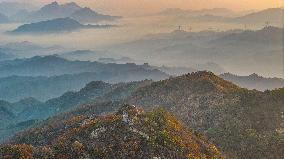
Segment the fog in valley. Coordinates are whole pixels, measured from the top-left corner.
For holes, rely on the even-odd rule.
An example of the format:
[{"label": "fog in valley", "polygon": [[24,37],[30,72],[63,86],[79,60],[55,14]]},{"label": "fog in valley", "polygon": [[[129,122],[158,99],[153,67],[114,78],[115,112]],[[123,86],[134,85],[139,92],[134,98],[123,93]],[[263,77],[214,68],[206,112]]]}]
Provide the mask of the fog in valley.
[{"label": "fog in valley", "polygon": [[[97,29],[82,29],[70,32],[60,33],[27,34],[13,35],[6,33],[25,23],[16,23],[0,24],[0,31],[1,35],[0,44],[2,45],[27,41],[43,47],[52,47],[57,46],[57,49],[46,51],[31,51],[21,52],[17,57],[31,57],[36,55],[59,54],[77,50],[91,50],[95,54],[83,57],[80,55],[77,60],[89,60],[93,61],[102,58],[130,58],[125,62],[144,63],[160,66],[191,67],[196,68],[200,65],[211,63],[218,65],[223,70],[217,73],[229,72],[240,75],[248,75],[254,73],[267,77],[283,77],[283,23],[279,18],[283,17],[281,14],[268,22],[264,17],[261,21],[258,16],[252,16],[251,19],[257,21],[254,23],[244,18],[236,22],[239,17],[249,17],[246,15],[255,14],[253,11],[234,11],[217,9],[191,12],[179,9],[165,9],[160,12],[139,16],[126,16],[120,19],[110,22],[101,22],[98,24],[112,24],[116,27]],[[275,29],[270,32],[270,26],[276,27],[282,30],[275,33]],[[278,11],[266,11],[273,13],[268,13],[267,18]],[[267,27],[267,34],[260,31]],[[273,39],[268,43],[266,42],[265,38]],[[246,37],[247,41],[243,41],[242,37]],[[230,45],[230,41],[235,44]],[[76,60],[74,55],[72,60]],[[259,13],[260,16],[265,13]],[[213,73],[215,68],[212,68]],[[256,31],[254,34],[250,33]]]}]

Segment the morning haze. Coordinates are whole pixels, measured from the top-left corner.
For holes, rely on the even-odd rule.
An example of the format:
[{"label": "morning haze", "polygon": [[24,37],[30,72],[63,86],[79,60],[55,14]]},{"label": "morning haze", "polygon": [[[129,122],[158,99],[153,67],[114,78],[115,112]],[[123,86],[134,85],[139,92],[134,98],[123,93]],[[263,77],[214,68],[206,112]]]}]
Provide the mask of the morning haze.
[{"label": "morning haze", "polygon": [[[88,6],[97,9],[102,9],[110,13],[114,13],[124,15],[135,15],[140,14],[153,13],[166,8],[177,8],[197,10],[201,9],[210,8],[226,8],[238,11],[251,10],[259,10],[269,8],[274,8],[283,7],[284,5],[282,0],[237,0],[239,1],[231,0],[177,0],[173,1],[169,0],[154,0],[156,1],[148,0],[101,0],[58,0],[62,3],[71,2],[75,2],[84,6]],[[33,0],[38,3],[45,4],[52,2],[54,0],[42,0],[44,1]]]},{"label": "morning haze", "polygon": [[[266,49],[256,50],[252,47],[259,48],[264,45],[257,43],[249,48],[251,44],[256,42],[257,38],[261,32],[251,33],[242,36],[256,36],[249,38],[253,41],[248,41],[246,46],[243,44],[236,45],[231,49],[229,45],[213,42],[215,38],[219,39],[227,34],[238,32],[237,30],[260,30],[267,26],[271,26],[283,28],[283,9],[277,7],[281,6],[280,1],[216,1],[185,1],[181,0],[177,1],[128,1],[124,0],[118,1],[86,1],[81,0],[76,1],[60,1],[53,3],[55,7],[66,3],[75,2],[75,9],[79,7],[89,7],[101,14],[116,16],[120,16],[120,18],[110,21],[86,21],[86,16],[84,21],[78,19],[82,24],[85,23],[117,25],[117,27],[102,29],[82,29],[73,31],[67,34],[44,34],[37,36],[30,34],[22,34],[15,37],[5,33],[15,29],[22,24],[55,18],[56,15],[44,17],[37,17],[35,16],[49,14],[47,10],[41,12],[40,8],[44,5],[50,4],[54,1],[35,1],[29,12],[35,14],[23,20],[24,13],[20,16],[16,14],[10,15],[10,19],[15,22],[1,25],[0,30],[3,38],[0,41],[4,43],[24,41],[28,41],[44,45],[60,45],[70,50],[79,49],[96,50],[104,53],[106,57],[112,56],[121,57],[126,56],[140,63],[146,62],[156,65],[183,66],[192,67],[201,63],[216,63],[222,67],[226,71],[244,75],[248,75],[255,72],[264,76],[272,76],[283,77],[283,47],[282,43],[275,42],[276,47],[267,46]],[[189,38],[185,39],[175,34],[176,37],[167,37],[176,42],[175,46],[167,44],[159,48],[153,48],[142,43],[141,39],[146,37],[150,34],[157,34],[153,40],[159,37],[158,33],[170,33],[177,29],[179,25],[181,30],[188,32],[212,31],[219,32],[218,36],[207,34],[208,41],[193,41]],[[62,14],[60,17],[68,16],[68,10],[63,12],[57,11],[52,11],[52,5],[49,13]],[[283,39],[282,34],[271,33],[272,39]],[[127,50],[118,49],[124,45],[127,45]],[[136,42],[135,45],[128,46],[127,42]],[[240,37],[230,37],[238,41],[241,41]],[[92,14],[85,9],[83,14]],[[161,41],[157,41],[156,46],[161,45]],[[173,60],[170,56],[175,56],[177,61]],[[186,45],[182,46],[184,42],[194,46]],[[28,3],[27,1],[19,1],[17,2]],[[230,31],[226,33],[220,33],[225,31]],[[254,57],[258,52],[256,60]],[[267,64],[262,63],[268,60]],[[160,55],[165,58],[160,59]],[[186,58],[190,58],[184,61],[182,61]]]},{"label": "morning haze", "polygon": [[284,121],[284,12],[282,0],[114,0],[79,0],[75,1],[63,0],[0,0],[0,158],[10,159],[82,159],[118,159],[122,158],[133,159],[141,158],[154,159],[190,159],[194,158],[235,159],[283,159]]}]

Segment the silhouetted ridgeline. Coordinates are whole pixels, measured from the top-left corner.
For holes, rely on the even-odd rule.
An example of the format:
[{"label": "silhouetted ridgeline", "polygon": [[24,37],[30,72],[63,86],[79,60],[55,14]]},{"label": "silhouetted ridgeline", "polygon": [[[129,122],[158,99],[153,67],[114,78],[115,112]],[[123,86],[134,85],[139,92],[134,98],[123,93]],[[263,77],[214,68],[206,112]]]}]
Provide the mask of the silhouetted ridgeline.
[{"label": "silhouetted ridgeline", "polygon": [[83,23],[87,22],[91,22],[93,23],[103,21],[112,21],[121,17],[116,16],[106,15],[98,13],[88,8],[83,8],[77,4],[73,2],[70,3],[60,4],[56,2],[52,2],[52,3],[46,5],[35,11],[18,11],[18,14],[14,14],[11,18],[12,21],[17,22],[37,22],[55,19],[60,18],[65,18],[67,17]]},{"label": "silhouetted ridgeline", "polygon": [[271,90],[284,87],[284,79],[278,78],[267,78],[260,76],[256,74],[252,74],[248,76],[241,76],[235,75],[228,73],[224,73],[226,74],[221,74],[220,77],[224,79],[232,82],[242,87],[250,89],[254,89],[262,91],[269,90]]},{"label": "silhouetted ridgeline", "polygon": [[[103,72],[112,73],[116,73],[131,72],[135,73],[135,71],[139,73],[139,70],[144,71],[149,73],[149,75],[152,73],[159,73],[159,70],[145,70],[142,65],[137,65],[133,63],[121,64],[109,63],[111,64],[105,64],[97,62],[83,61],[70,61],[59,57],[55,55],[51,55],[49,56],[38,56],[26,59],[18,59],[10,61],[6,61],[0,62],[0,77],[5,77],[14,75],[21,76],[51,76],[69,74],[74,74],[86,72],[102,73]],[[167,75],[161,72],[160,71],[160,75],[166,77]],[[159,75],[156,77],[159,78]],[[132,77],[135,78],[135,76]],[[140,76],[136,77],[137,78]]]},{"label": "silhouetted ridgeline", "polygon": [[59,19],[55,19],[44,21],[29,24],[25,24],[20,26],[16,29],[9,32],[7,33],[14,34],[28,34],[26,33],[35,34],[56,33],[66,32],[70,32],[82,29],[93,29],[114,27],[114,25],[85,25],[81,24],[75,20],[70,18],[57,18]]},{"label": "silhouetted ridgeline", "polygon": [[143,65],[129,64],[105,64],[97,62],[81,61],[69,61],[54,55],[55,56],[51,56],[39,57],[39,56],[27,59],[19,59],[8,61],[4,61],[0,62],[0,73],[1,71],[0,80],[0,99],[14,102],[24,98],[33,97],[39,100],[43,101],[60,96],[67,91],[76,91],[83,87],[86,84],[92,81],[96,81],[100,80],[112,83],[136,81],[147,79],[160,80],[170,76],[152,67],[145,69]]},{"label": "silhouetted ridgeline", "polygon": [[196,70],[208,70],[218,74],[224,73],[229,71],[247,74],[254,72],[265,75],[269,73],[270,76],[282,77],[283,72],[282,68],[283,60],[283,40],[284,28],[268,26],[258,30],[251,30],[247,29],[243,30],[213,31],[189,32],[178,30],[173,32],[148,35],[138,40],[115,45],[104,49],[114,53],[145,60],[156,65],[162,65],[185,66],[195,68],[193,65],[197,63],[215,63],[215,65],[201,69]]}]

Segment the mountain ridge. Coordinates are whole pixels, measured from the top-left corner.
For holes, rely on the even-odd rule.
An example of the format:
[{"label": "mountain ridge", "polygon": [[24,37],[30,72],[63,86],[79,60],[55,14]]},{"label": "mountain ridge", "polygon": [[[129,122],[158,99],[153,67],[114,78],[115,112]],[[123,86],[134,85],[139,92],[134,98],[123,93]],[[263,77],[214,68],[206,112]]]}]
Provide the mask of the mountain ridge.
[{"label": "mountain ridge", "polygon": [[20,26],[14,30],[6,33],[15,34],[33,33],[37,34],[44,33],[65,33],[74,31],[82,29],[92,29],[115,27],[112,25],[85,25],[81,24],[77,21],[71,18],[67,18],[59,18],[50,20],[42,21],[34,23],[26,24]]},{"label": "mountain ridge", "polygon": [[[217,31],[188,32],[184,31],[178,31],[161,34],[153,34],[140,39],[116,45],[105,49],[112,53],[122,53],[128,56],[146,60],[147,61],[156,65],[165,65],[194,67],[194,63],[206,63],[210,62],[218,64],[225,72],[216,71],[209,67],[203,70],[215,71],[214,73],[219,74],[227,72],[233,72],[239,74],[248,74],[252,72],[255,72],[264,76],[271,76],[282,77],[283,72],[282,67],[283,43],[283,28],[269,26],[267,27],[255,30],[239,30]],[[268,75],[267,72],[274,73]],[[175,40],[175,44],[171,42]],[[152,58],[147,58],[149,56]]]},{"label": "mountain ridge", "polygon": [[284,9],[280,8],[267,8],[269,9],[262,10],[257,12],[251,13],[247,15],[235,18],[234,18],[230,21],[236,23],[249,23],[247,24],[256,23],[260,23],[265,24],[263,23],[268,22],[274,24],[281,24],[283,19]]},{"label": "mountain ridge", "polygon": [[[19,59],[7,61],[0,62],[0,71],[2,75],[1,77],[5,77],[14,75],[21,76],[48,76],[46,77],[68,74],[75,74],[87,72],[101,73],[105,72],[119,75],[119,73],[123,72],[129,75],[124,77],[130,77],[134,80],[140,78],[139,72],[144,72],[144,73],[148,79],[150,75],[153,80],[160,79],[164,77],[168,77],[168,75],[160,71],[154,69],[150,70],[144,69],[142,65],[137,65],[133,63],[120,64],[116,64],[112,63],[108,64],[100,63],[96,61],[91,62],[89,61],[73,61],[67,60],[57,55],[49,55],[47,56],[36,56],[31,58],[23,59]],[[155,74],[157,76],[151,76]],[[117,76],[118,78],[121,76]],[[133,75],[129,74],[132,73]]]},{"label": "mountain ridge", "polygon": [[252,89],[256,89],[261,91],[270,90],[271,90],[284,87],[284,79],[280,78],[267,78],[260,76],[256,74],[255,73],[248,76],[240,76],[229,73],[225,73],[220,75],[220,77],[224,79],[232,82],[245,88]]},{"label": "mountain ridge", "polygon": [[[282,132],[277,130],[283,130],[283,119],[280,112],[284,111],[283,106],[284,102],[282,98],[284,95],[283,88],[275,90],[263,92],[254,90],[249,90],[241,88],[210,73],[202,72],[195,74],[189,74],[190,79],[200,79],[193,82],[187,81],[186,75],[171,79],[153,83],[149,86],[144,87],[138,90],[128,97],[125,102],[143,107],[146,110],[151,110],[157,106],[161,105],[169,111],[178,116],[180,120],[199,132],[204,134],[209,137],[210,141],[220,146],[221,150],[230,157],[235,158],[242,158],[246,157],[251,158],[279,158],[283,153],[274,153],[280,150],[283,143],[280,139],[284,137]],[[201,74],[207,74],[204,78],[198,76]],[[255,132],[256,136],[251,136],[250,132]],[[275,144],[275,147],[270,147],[269,144]],[[253,149],[257,145],[260,149]],[[202,82],[202,79],[206,79],[207,82]],[[257,135],[267,137],[256,137]],[[146,107],[151,104],[153,107]],[[212,81],[217,84],[211,84]],[[254,146],[250,147],[253,142]],[[246,147],[245,150],[241,148]],[[206,76],[211,78],[205,78]],[[261,138],[264,140],[259,140]]]},{"label": "mountain ridge", "polygon": [[112,21],[122,17],[116,16],[114,16],[106,15],[98,13],[87,7],[85,7],[72,13],[70,17],[82,23],[94,23],[102,21]]},{"label": "mountain ridge", "polygon": [[[23,157],[38,155],[42,155],[45,157],[49,157],[56,148],[62,150],[54,155],[61,158],[65,157],[74,158],[82,156],[96,158],[140,158],[144,157],[151,158],[180,158],[195,157],[222,158],[222,156],[218,149],[200,136],[196,135],[188,129],[183,126],[175,117],[163,109],[159,109],[145,114],[141,109],[134,106],[126,105],[116,113],[104,116],[100,116],[96,118],[85,116],[77,116],[65,121],[65,123],[69,123],[64,133],[59,130],[61,125],[54,125],[54,128],[58,130],[53,136],[47,135],[44,140],[37,135],[36,130],[28,133],[38,137],[37,142],[33,143],[34,140],[30,140],[34,146],[19,145],[19,147],[14,147],[10,145],[5,146],[1,146],[0,151],[3,156],[15,155],[15,150],[36,149],[38,144],[45,147],[50,147],[49,153],[43,153],[43,149],[38,152],[27,155],[23,155]],[[25,140],[29,138],[23,139],[20,137],[13,142],[15,143],[25,143]],[[45,127],[39,131],[46,130],[42,133],[48,133],[49,131],[47,127]],[[46,140],[53,141],[50,146],[46,145]],[[71,145],[76,150],[67,149]],[[76,138],[79,137],[81,138],[74,141],[70,138]],[[86,146],[89,145],[96,151],[91,151],[90,146]],[[50,131],[54,134],[54,130]],[[128,114],[126,118],[125,114]],[[55,123],[49,123],[53,125]]]},{"label": "mountain ridge", "polygon": [[[23,15],[16,15],[12,18],[15,20],[19,20],[23,22],[31,22],[33,23],[55,19],[66,18],[70,18],[74,17],[76,21],[83,22],[87,22],[85,21],[92,22],[96,22],[105,21],[103,20],[111,21],[116,19],[119,17],[113,16],[100,14],[90,9],[88,13],[90,13],[92,13],[88,15],[82,14],[78,14],[83,12],[85,9],[78,5],[77,3],[73,2],[66,3],[62,4],[60,4],[56,1],[53,2],[43,6],[38,10],[30,12],[29,12]],[[85,13],[87,13],[88,12],[84,12]],[[87,19],[90,18],[92,19]]]},{"label": "mountain ridge", "polygon": [[[241,88],[230,82],[226,81],[210,72],[203,71],[203,72],[192,73],[177,77],[171,77],[170,79],[149,83],[144,86],[139,86],[129,92],[126,92],[132,85],[125,89],[114,89],[105,94],[108,98],[104,99],[103,95],[88,102],[80,106],[73,107],[69,112],[61,114],[49,119],[48,121],[59,121],[70,118],[75,115],[78,116],[86,115],[94,117],[101,114],[107,114],[114,111],[119,110],[119,106],[124,103],[128,103],[131,105],[138,105],[146,111],[151,111],[161,106],[175,115],[177,115],[179,119],[198,133],[206,134],[210,141],[219,146],[222,151],[227,156],[234,158],[241,158],[245,157],[254,158],[279,158],[281,155],[281,148],[283,133],[281,133],[283,120],[279,112],[283,112],[284,93],[283,88],[271,91],[267,91],[263,92]],[[25,142],[25,135],[23,135],[22,141]],[[256,145],[259,149],[254,149]],[[252,148],[251,144],[255,145]]]}]

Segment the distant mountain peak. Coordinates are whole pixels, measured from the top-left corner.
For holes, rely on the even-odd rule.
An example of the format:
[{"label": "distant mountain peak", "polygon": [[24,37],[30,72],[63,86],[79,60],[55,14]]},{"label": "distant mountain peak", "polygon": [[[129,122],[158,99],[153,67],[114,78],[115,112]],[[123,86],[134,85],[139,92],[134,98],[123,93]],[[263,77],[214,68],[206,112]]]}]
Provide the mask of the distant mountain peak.
[{"label": "distant mountain peak", "polygon": [[111,85],[102,81],[94,81],[89,83],[80,91],[92,91],[96,89],[98,89],[105,88],[110,86]]},{"label": "distant mountain peak", "polygon": [[78,4],[74,2],[69,2],[71,3],[67,3],[60,6],[65,7],[68,9],[71,9],[75,11],[78,10],[82,9],[82,7],[78,5]]},{"label": "distant mountain peak", "polygon": [[262,77],[258,75],[259,74],[254,73],[248,76],[250,77],[257,78]]},{"label": "distant mountain peak", "polygon": [[42,9],[45,9],[54,7],[58,7],[59,5],[57,1],[55,1],[42,7]]},{"label": "distant mountain peak", "polygon": [[252,74],[247,76],[239,76],[234,74],[229,73],[225,73],[220,75],[220,77],[224,79],[232,82],[244,88],[251,89],[249,90],[255,89],[260,91],[271,90],[284,87],[284,79],[278,78],[267,78],[262,76],[255,73]]},{"label": "distant mountain peak", "polygon": [[66,32],[75,30],[79,29],[84,28],[84,25],[83,25],[71,18],[67,17],[65,18],[60,18],[49,20],[38,22],[37,23],[25,24],[20,26],[16,29],[10,32],[11,33],[38,33],[57,32]]},{"label": "distant mountain peak", "polygon": [[59,5],[57,1],[55,1],[50,4],[51,5]]},{"label": "distant mountain peak", "polygon": [[83,10],[94,11],[92,9],[88,7],[85,7],[81,9]]},{"label": "distant mountain peak", "polygon": [[57,55],[50,55],[46,56],[36,56],[29,59],[27,60],[32,61],[39,63],[43,63],[44,61],[44,63],[49,62],[47,63],[51,62],[49,63],[59,62],[63,62],[67,61],[66,59],[62,58]]},{"label": "distant mountain peak", "polygon": [[37,22],[41,21],[54,19],[58,18],[62,18],[70,16],[71,14],[80,9],[82,8],[75,3],[58,4],[60,3],[56,2],[57,1],[53,2],[44,6],[38,10],[34,12],[33,12],[29,15],[28,16],[26,20],[30,22]]},{"label": "distant mountain peak", "polygon": [[12,31],[8,31],[7,33],[14,34],[28,34],[26,33],[34,34],[38,34],[55,33],[70,32],[82,29],[89,29],[94,28],[92,29],[105,28],[113,27],[116,25],[84,25],[80,23],[76,20],[75,19],[68,17],[64,17],[66,18],[59,18],[48,20],[43,21],[34,23],[26,24],[20,26],[16,29]]},{"label": "distant mountain peak", "polygon": [[234,13],[233,11],[226,8],[206,8],[199,10],[186,10],[178,8],[168,8],[157,14],[164,15],[177,15],[181,16],[183,15],[194,16],[207,15],[222,16],[226,16],[233,15]]},{"label": "distant mountain peak", "polygon": [[73,2],[70,2],[63,5],[67,6],[71,6],[80,7],[77,3]]},{"label": "distant mountain peak", "polygon": [[[206,71],[197,71],[199,72],[195,72],[191,73],[181,76],[175,78],[169,79],[170,83],[174,85],[174,83],[184,83],[185,87],[187,87],[193,90],[193,91],[202,92],[208,92],[215,91],[228,92],[233,91],[237,89],[239,89],[239,87],[230,82],[223,79],[214,74],[214,73]],[[167,80],[164,81],[167,82]]]},{"label": "distant mountain peak", "polygon": [[74,12],[70,17],[74,18],[74,19],[79,21],[80,22],[87,23],[91,22],[91,23],[95,22],[104,21],[110,21],[114,20],[118,18],[120,18],[121,17],[108,15],[98,13],[90,8],[89,7],[85,7],[83,8],[82,8]]},{"label": "distant mountain peak", "polygon": [[261,23],[263,24],[268,21],[272,24],[277,25],[282,24],[283,20],[284,9],[278,8],[269,8],[267,9],[251,13],[240,17],[234,18],[232,20],[233,22],[250,23],[256,24],[257,23]]},{"label": "distant mountain peak", "polygon": [[94,11],[90,8],[89,7],[86,7],[82,8],[82,9],[77,12],[79,12],[87,14],[95,14],[93,13],[97,14],[98,14],[98,13]]}]

